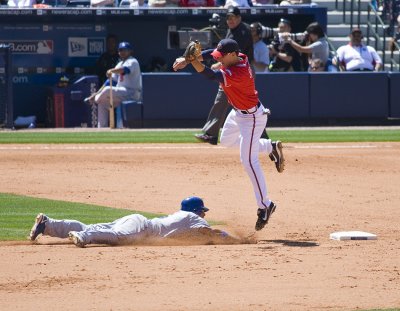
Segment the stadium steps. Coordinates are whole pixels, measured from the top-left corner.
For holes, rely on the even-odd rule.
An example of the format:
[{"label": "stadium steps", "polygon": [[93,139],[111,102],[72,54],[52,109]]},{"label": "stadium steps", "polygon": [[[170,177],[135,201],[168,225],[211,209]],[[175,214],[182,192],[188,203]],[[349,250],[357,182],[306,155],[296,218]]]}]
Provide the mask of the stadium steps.
[{"label": "stadium steps", "polygon": [[[345,5],[346,11],[343,16],[343,0],[339,0],[336,7],[336,0],[315,0],[317,1],[312,1],[318,5],[318,6],[327,8],[327,34],[334,48],[336,49],[341,46],[349,43],[349,34],[351,30],[351,26],[350,1],[346,1]],[[365,37],[367,34],[368,8],[369,0],[360,0],[360,27]],[[382,57],[382,51],[378,51],[384,48],[383,37],[384,30],[382,26],[378,24],[377,31],[381,37],[375,47],[375,38],[370,35],[369,45],[377,49],[379,55]],[[385,69],[389,71],[391,61],[390,56],[391,52],[388,49],[390,37],[386,37],[385,58]],[[354,9],[353,20],[353,27],[357,27],[358,21],[358,1],[354,0],[353,5]],[[369,21],[375,26],[376,19],[375,15],[371,12]],[[394,58],[397,63],[399,59],[397,51]],[[364,43],[366,43],[366,39],[364,39]]]}]

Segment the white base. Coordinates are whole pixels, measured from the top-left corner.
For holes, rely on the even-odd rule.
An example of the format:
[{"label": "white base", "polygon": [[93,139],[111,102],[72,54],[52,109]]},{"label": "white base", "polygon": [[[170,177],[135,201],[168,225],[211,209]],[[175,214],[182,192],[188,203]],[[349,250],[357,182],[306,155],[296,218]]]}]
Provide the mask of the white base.
[{"label": "white base", "polygon": [[330,234],[330,239],[335,240],[375,240],[377,239],[377,235],[371,233],[359,231],[343,231],[339,232],[335,232]]}]

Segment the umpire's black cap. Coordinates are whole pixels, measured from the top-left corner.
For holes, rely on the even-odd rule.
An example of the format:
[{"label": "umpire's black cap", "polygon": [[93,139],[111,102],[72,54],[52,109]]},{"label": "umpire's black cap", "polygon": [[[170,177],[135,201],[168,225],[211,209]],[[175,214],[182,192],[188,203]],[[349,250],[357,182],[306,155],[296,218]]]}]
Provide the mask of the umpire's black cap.
[{"label": "umpire's black cap", "polygon": [[240,10],[238,7],[233,6],[229,6],[227,10],[227,16],[230,15],[240,16],[241,15]]}]

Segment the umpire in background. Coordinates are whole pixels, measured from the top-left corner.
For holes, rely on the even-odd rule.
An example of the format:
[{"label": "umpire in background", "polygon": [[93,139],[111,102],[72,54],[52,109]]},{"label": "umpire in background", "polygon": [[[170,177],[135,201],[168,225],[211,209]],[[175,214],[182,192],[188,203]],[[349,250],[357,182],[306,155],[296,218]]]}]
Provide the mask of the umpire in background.
[{"label": "umpire in background", "polygon": [[[219,132],[223,125],[229,108],[231,107],[228,102],[227,98],[222,88],[219,87],[215,100],[210,112],[207,120],[202,130],[203,133],[195,134],[195,137],[202,142],[207,142],[213,145],[217,145]],[[250,65],[253,63],[254,56],[253,43],[250,26],[242,21],[239,7],[230,6],[227,10],[226,22],[228,27],[228,31],[226,37],[235,40],[239,45],[241,52],[247,55]],[[218,69],[218,64],[214,64],[211,69]],[[262,138],[266,138],[266,133],[264,130]]]}]

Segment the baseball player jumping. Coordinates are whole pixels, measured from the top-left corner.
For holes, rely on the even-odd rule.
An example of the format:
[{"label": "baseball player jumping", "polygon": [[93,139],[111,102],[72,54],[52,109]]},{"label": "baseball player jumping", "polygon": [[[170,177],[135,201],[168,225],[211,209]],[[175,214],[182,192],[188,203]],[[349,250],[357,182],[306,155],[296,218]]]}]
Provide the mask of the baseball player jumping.
[{"label": "baseball player jumping", "polygon": [[181,207],[180,211],[166,217],[156,218],[150,220],[139,214],[134,214],[126,216],[109,223],[103,223],[87,225],[77,220],[61,220],[53,219],[41,213],[37,215],[35,222],[30,233],[30,240],[33,241],[41,234],[61,238],[70,238],[76,246],[83,247],[88,244],[101,244],[116,245],[133,244],[148,238],[176,238],[192,236],[193,237],[206,237],[213,241],[221,243],[232,244],[239,241],[225,232],[217,229],[211,229],[209,224],[204,218],[206,212],[210,210],[205,206],[202,199],[198,197],[188,197],[181,202]]},{"label": "baseball player jumping", "polygon": [[[263,107],[258,97],[258,93],[255,88],[254,78],[246,55],[239,52],[239,47],[236,41],[231,39],[222,39],[215,50],[208,50],[201,52],[200,44],[192,41],[187,48],[184,57],[177,58],[173,66],[175,71],[183,68],[190,62],[197,72],[209,79],[219,82],[233,108],[225,121],[220,138],[221,145],[228,147],[240,147],[240,159],[252,183],[258,206],[255,230],[261,230],[267,224],[271,215],[276,209],[276,204],[269,199],[265,180],[258,157],[259,152],[267,152],[274,160],[278,172],[283,172],[285,163],[282,150],[282,143],[278,141],[273,142],[269,139],[260,139],[261,135],[265,128],[270,110]],[[205,66],[201,61],[213,57],[222,67],[218,70],[213,70]]]}]

